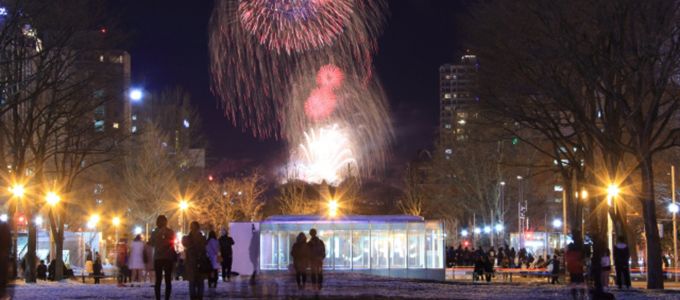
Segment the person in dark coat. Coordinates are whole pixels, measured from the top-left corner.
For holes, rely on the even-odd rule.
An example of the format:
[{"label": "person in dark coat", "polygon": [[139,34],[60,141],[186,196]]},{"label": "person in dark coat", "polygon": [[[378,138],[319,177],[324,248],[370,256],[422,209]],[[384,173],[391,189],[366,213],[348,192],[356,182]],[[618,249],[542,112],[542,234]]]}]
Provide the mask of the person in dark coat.
[{"label": "person in dark coat", "polygon": [[124,286],[127,276],[128,271],[127,264],[129,249],[127,245],[127,239],[123,237],[124,238],[120,238],[116,247],[116,265],[118,269],[118,277],[117,275],[118,286],[120,287]]},{"label": "person in dark coat", "polygon": [[167,219],[163,214],[157,217],[156,223],[157,227],[152,231],[150,238],[149,243],[154,249],[154,264],[155,280],[154,291],[156,299],[160,300],[160,289],[162,280],[164,277],[166,283],[165,294],[165,299],[169,300],[171,296],[172,286],[172,277],[174,264],[176,260],[177,254],[175,251],[175,235],[174,231],[167,227]]},{"label": "person in dark coat", "polygon": [[207,259],[206,252],[206,240],[200,230],[200,226],[198,222],[194,221],[190,224],[190,233],[182,238],[182,244],[185,249],[185,265],[184,276],[189,282],[189,287],[190,299],[194,300],[195,299],[199,300],[203,298],[204,283],[205,275],[202,271],[201,264],[208,263],[204,261]]},{"label": "person in dark coat", "polygon": [[304,233],[300,232],[295,242],[292,247],[291,254],[292,259],[293,257],[293,265],[295,273],[296,282],[299,289],[304,289],[306,284],[306,271],[309,264],[309,255],[310,255],[306,237]]},{"label": "person in dark coat", "polygon": [[100,283],[100,278],[104,275],[103,272],[103,267],[102,265],[101,258],[97,255],[93,264],[93,269],[94,281],[95,285]]},{"label": "person in dark coat", "polygon": [[484,269],[485,279],[486,277],[486,282],[491,282],[491,278],[494,272],[494,268],[493,263],[489,257],[490,256],[484,255],[486,256],[483,256]]},{"label": "person in dark coat", "polygon": [[312,228],[309,232],[311,237],[307,244],[310,253],[309,258],[310,270],[312,283],[315,284],[315,287],[320,290],[322,288],[323,278],[322,270],[323,268],[323,261],[326,256],[325,244],[317,237],[317,233],[316,229]]},{"label": "person in dark coat", "polygon": [[40,260],[40,262],[36,269],[37,279],[42,280],[47,280],[47,267],[44,260]]},{"label": "person in dark coat", "polygon": [[[48,267],[48,280],[53,281],[55,280],[56,264],[56,259],[52,259],[49,264]],[[65,275],[66,275],[65,271],[64,274]]]},{"label": "person in dark coat", "polygon": [[481,279],[483,277],[484,271],[484,262],[481,256],[477,256],[475,259],[474,263],[473,274],[473,281],[477,281]]},{"label": "person in dark coat", "polygon": [[233,252],[232,247],[235,243],[232,237],[230,237],[227,230],[223,229],[220,236],[219,241],[220,248],[222,259],[221,265],[222,269],[222,273],[223,281],[227,281],[230,280],[232,266],[233,256]]},{"label": "person in dark coat", "polygon": [[0,298],[7,298],[11,299],[12,297],[8,295],[7,286],[9,282],[10,276],[13,272],[9,272],[11,265],[13,269],[11,262],[11,255],[12,243],[11,230],[10,225],[6,222],[2,222],[0,225],[0,271],[0,293]]},{"label": "person in dark coat", "polygon": [[552,267],[551,274],[551,284],[559,284],[560,265],[560,261],[557,256],[558,255],[553,255],[553,257],[549,262],[549,263]]},{"label": "person in dark coat", "polygon": [[630,252],[628,247],[625,242],[623,237],[618,237],[618,241],[614,248],[614,260],[616,275],[616,284],[620,290],[624,285],[627,289],[631,287],[630,272],[629,262],[630,258]]}]

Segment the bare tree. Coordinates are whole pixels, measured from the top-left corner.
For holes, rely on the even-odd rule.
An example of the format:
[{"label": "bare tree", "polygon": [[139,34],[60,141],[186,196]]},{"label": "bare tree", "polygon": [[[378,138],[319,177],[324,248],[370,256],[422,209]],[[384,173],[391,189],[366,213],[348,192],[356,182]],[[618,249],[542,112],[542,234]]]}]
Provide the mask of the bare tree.
[{"label": "bare tree", "polygon": [[310,215],[318,212],[318,207],[317,202],[313,194],[316,194],[311,190],[311,186],[305,182],[295,180],[293,181],[289,181],[279,187],[279,194],[277,198],[280,210],[282,214],[293,215]]},{"label": "bare tree", "polygon": [[201,222],[206,224],[210,224],[218,228],[228,228],[228,224],[236,219],[236,206],[234,202],[238,187],[230,180],[219,182],[211,182],[201,188],[202,191],[198,193],[197,198],[193,206],[193,216]]},{"label": "bare tree", "polygon": [[260,220],[261,216],[261,212],[264,205],[262,197],[266,189],[263,183],[261,175],[257,172],[255,172],[247,177],[236,179],[228,179],[233,181],[232,185],[237,195],[234,204],[239,214],[244,220],[252,222]]},{"label": "bare tree", "polygon": [[420,174],[418,169],[409,165],[406,170],[403,181],[403,194],[398,201],[398,206],[402,213],[415,216],[422,216],[427,208],[427,199],[430,197],[423,186],[424,182],[424,176]]}]

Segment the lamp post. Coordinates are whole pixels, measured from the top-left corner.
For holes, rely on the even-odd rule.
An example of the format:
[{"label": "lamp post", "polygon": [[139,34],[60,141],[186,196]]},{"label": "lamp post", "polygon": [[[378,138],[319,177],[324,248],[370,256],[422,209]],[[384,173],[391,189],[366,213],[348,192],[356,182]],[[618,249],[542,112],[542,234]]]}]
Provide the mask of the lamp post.
[{"label": "lamp post", "polygon": [[608,245],[609,249],[613,249],[613,221],[611,212],[612,206],[616,213],[615,197],[617,197],[620,191],[618,186],[614,185],[615,184],[610,184],[607,188],[607,203],[609,208],[607,221],[607,225]]},{"label": "lamp post", "polygon": [[[675,169],[673,165],[671,165],[671,176],[672,198],[672,202],[669,206],[669,210],[672,214],[672,223],[673,229],[672,233],[673,237],[673,244],[674,258],[673,267],[676,272],[678,271],[677,245],[677,230],[676,215],[680,209],[680,207],[676,204],[675,181]],[[674,278],[677,283],[678,280],[678,274],[674,272]]]},{"label": "lamp post", "polygon": [[180,214],[181,219],[181,223],[182,233],[185,234],[186,232],[185,228],[186,226],[186,211],[189,207],[189,201],[185,199],[182,199],[179,204],[179,207],[181,215]]},{"label": "lamp post", "polygon": [[121,219],[118,217],[113,217],[112,220],[112,225],[114,226],[115,236],[114,244],[118,242],[119,236],[118,230],[119,226],[121,223]]},{"label": "lamp post", "polygon": [[[13,214],[12,218],[14,227],[12,231],[12,248],[11,253],[13,261],[13,274],[15,278],[18,276],[17,268],[18,250],[17,244],[18,240],[18,236],[19,222],[17,217],[18,213],[18,204],[15,200]],[[25,193],[25,189],[23,185],[19,184],[15,184],[9,187],[9,190],[12,196],[19,202],[20,202]]]}]

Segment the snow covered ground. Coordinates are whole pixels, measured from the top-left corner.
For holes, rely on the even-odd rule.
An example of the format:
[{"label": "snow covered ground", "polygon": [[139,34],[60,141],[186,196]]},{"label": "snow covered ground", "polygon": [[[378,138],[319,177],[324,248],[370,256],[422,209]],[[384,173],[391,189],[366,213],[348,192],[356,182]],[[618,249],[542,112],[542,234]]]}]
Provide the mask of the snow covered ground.
[{"label": "snow covered ground", "polygon": [[[504,283],[479,284],[456,282],[425,282],[346,273],[327,273],[323,290],[318,295],[320,299],[416,299],[420,298],[435,299],[569,299],[569,292],[564,285],[553,286],[548,284]],[[142,287],[118,287],[113,284],[94,285],[90,283],[84,284],[77,281],[58,282],[43,282],[36,284],[19,284],[14,287],[14,299],[154,299],[153,290],[148,282]],[[247,277],[238,278],[227,283],[220,282],[217,289],[211,290],[206,288],[205,299],[280,299],[313,298],[317,297],[317,292],[310,290],[298,291],[291,276],[284,274],[269,274],[259,276],[256,284],[251,285]],[[680,299],[680,291],[659,291],[651,292],[639,289],[621,292],[613,291],[618,299]],[[173,285],[173,299],[188,299],[188,287],[185,281],[175,281]]]}]

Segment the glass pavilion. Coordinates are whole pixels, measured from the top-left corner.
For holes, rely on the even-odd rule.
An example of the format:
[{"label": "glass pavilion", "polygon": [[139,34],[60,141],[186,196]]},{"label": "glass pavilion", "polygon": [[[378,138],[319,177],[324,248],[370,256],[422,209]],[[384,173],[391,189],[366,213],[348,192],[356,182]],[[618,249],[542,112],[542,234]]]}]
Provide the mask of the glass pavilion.
[{"label": "glass pavilion", "polygon": [[273,216],[260,223],[260,269],[264,271],[287,270],[292,262],[290,255],[291,248],[298,234],[303,231],[308,238],[310,228],[316,228],[319,236],[326,244],[326,257],[323,268],[330,270],[360,272],[386,276],[443,280],[445,275],[444,262],[445,256],[443,226],[440,221],[425,221],[422,217],[398,215],[372,216],[363,216],[355,215],[330,219],[322,216]]}]

